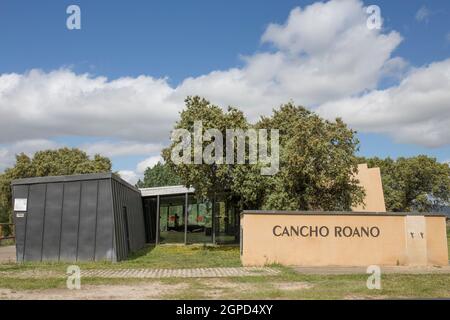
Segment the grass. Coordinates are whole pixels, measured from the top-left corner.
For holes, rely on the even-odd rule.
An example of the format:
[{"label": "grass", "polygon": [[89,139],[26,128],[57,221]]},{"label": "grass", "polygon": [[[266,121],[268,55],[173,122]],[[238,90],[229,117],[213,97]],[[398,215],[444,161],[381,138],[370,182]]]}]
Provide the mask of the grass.
[{"label": "grass", "polygon": [[[163,299],[249,299],[369,299],[392,298],[450,298],[450,274],[406,275],[394,274],[382,275],[382,290],[370,290],[366,288],[367,275],[309,275],[299,274],[288,268],[278,267],[281,271],[279,275],[266,277],[257,276],[253,277],[220,278],[212,279],[183,279],[179,278],[165,279],[122,279],[82,278],[82,286],[111,285],[111,291],[114,292],[114,285],[127,285],[131,287],[144,284],[163,284],[167,287],[183,284],[183,289],[169,291],[158,296]],[[64,278],[32,279],[0,278],[0,288],[7,288],[15,291],[34,290],[62,289],[61,293],[67,293],[64,289],[66,285]]]},{"label": "grass", "polygon": [[[450,275],[386,275],[382,277],[382,290],[370,290],[366,288],[367,275],[305,275],[297,274],[288,276],[284,273],[279,276],[269,277],[252,277],[236,278],[232,280],[223,280],[217,283],[212,287],[206,283],[198,282],[189,289],[189,295],[197,299],[208,299],[215,290],[219,298],[228,299],[325,299],[342,299],[349,298],[353,299],[374,298],[450,298]],[[185,299],[185,293],[179,292],[168,297],[174,299]],[[231,282],[237,286],[230,289],[230,283],[223,287],[223,282]]]},{"label": "grass", "polygon": [[[152,285],[163,284],[167,287],[183,284],[183,288],[160,293],[159,298],[169,299],[313,299],[416,298],[450,298],[450,274],[426,274],[418,275],[396,274],[382,274],[382,290],[370,290],[366,288],[367,275],[315,275],[299,274],[289,267],[271,266],[280,269],[280,274],[273,276],[259,276],[228,278],[200,279],[190,278],[152,279],[130,279],[82,278],[82,286],[110,285],[113,293],[115,285],[127,285],[131,287],[144,284]],[[131,256],[127,260],[116,263],[106,262],[85,262],[77,264],[83,269],[126,268],[184,268],[207,267],[232,267],[241,266],[238,246],[207,246],[195,245],[189,246],[161,245],[147,247]],[[17,272],[33,270],[38,271],[54,271],[64,273],[69,263],[54,263],[45,262],[17,264],[13,263],[0,264],[0,272],[6,272],[8,276],[0,277],[0,290],[5,289],[21,292],[40,290],[59,289],[66,293],[66,278],[53,275],[45,278],[13,276]],[[448,245],[450,249],[450,226],[447,230]],[[3,292],[0,298],[9,298]]]},{"label": "grass", "polygon": [[10,246],[15,245],[14,239],[3,239],[5,240],[0,240],[0,246]]},{"label": "grass", "polygon": [[129,268],[185,268],[208,267],[232,267],[241,266],[239,252],[239,248],[235,246],[213,246],[193,245],[189,246],[179,245],[161,245],[157,246],[149,246],[133,254],[126,260],[115,263],[109,262],[80,262],[76,263],[52,262],[26,262],[21,264],[11,263],[0,264],[0,271],[17,271],[36,270],[66,272],[67,266],[75,264],[79,266],[83,269],[99,269],[112,268],[116,269]]},{"label": "grass", "polygon": [[239,248],[235,246],[198,246],[194,245],[190,246],[185,246],[161,245],[159,246],[147,248],[140,252],[132,256],[127,260],[122,263],[116,264],[126,265],[130,267],[167,268],[185,268],[208,267],[232,267],[241,266],[239,252]]}]

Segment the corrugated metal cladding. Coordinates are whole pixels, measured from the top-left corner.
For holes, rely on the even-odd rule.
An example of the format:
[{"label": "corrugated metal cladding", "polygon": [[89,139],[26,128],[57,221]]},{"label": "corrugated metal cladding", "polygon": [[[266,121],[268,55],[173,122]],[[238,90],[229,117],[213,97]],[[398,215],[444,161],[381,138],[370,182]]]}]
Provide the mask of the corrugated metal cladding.
[{"label": "corrugated metal cladding", "polygon": [[33,178],[12,181],[13,199],[27,199],[27,205],[25,211],[15,211],[14,216],[16,227],[16,247],[17,261],[98,261],[102,260],[117,261],[126,258],[130,252],[142,248],[145,243],[144,221],[141,196],[139,191],[112,173],[73,176]]},{"label": "corrugated metal cladding", "polygon": [[114,204],[115,227],[116,241],[116,249],[117,259],[121,260],[127,257],[130,253],[139,249],[146,243],[143,209],[141,194],[130,187],[124,185],[116,180],[112,181],[113,198],[115,199]]}]

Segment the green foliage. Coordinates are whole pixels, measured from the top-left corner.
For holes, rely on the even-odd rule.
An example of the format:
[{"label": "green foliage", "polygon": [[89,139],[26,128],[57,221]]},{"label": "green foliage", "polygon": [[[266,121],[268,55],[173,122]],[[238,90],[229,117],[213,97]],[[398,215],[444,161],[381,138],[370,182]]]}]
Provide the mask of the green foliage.
[{"label": "green foliage", "polygon": [[[53,176],[79,174],[107,172],[111,172],[111,161],[107,158],[96,154],[92,160],[85,152],[78,149],[61,148],[57,150],[47,150],[36,152],[32,158],[29,157],[23,153],[16,155],[16,163],[14,167],[6,169],[4,173],[0,175],[0,208],[4,208],[8,213],[11,212],[11,181],[15,179],[33,177]],[[9,216],[9,214],[1,215],[2,219]]]},{"label": "green foliage", "polygon": [[362,189],[357,184],[357,180],[352,177],[357,169],[358,161],[354,154],[357,150],[359,141],[355,138],[355,132],[351,130],[339,119],[333,122],[322,119],[316,114],[304,108],[289,103],[274,111],[272,117],[264,117],[256,124],[256,128],[275,129],[280,129],[280,170],[277,175],[264,177],[260,176],[258,171],[243,167],[249,174],[240,175],[240,179],[236,179],[236,187],[242,195],[247,193],[244,179],[252,176],[251,180],[260,178],[261,183],[256,185],[261,189],[254,194],[262,195],[261,199],[255,198],[251,200],[261,201],[262,209],[293,210],[349,210],[352,206],[362,202],[364,194]]},{"label": "green foliage", "polygon": [[[167,148],[163,150],[162,155],[166,162],[180,178],[182,183],[187,186],[194,186],[197,194],[199,198],[206,197],[210,197],[216,194],[232,190],[234,164],[210,165],[204,163],[200,164],[182,164],[176,165],[171,160],[171,151],[178,142],[174,142]],[[244,129],[249,126],[242,112],[234,108],[229,108],[225,113],[220,107],[212,105],[206,100],[196,96],[185,99],[186,107],[180,114],[180,120],[175,124],[175,129],[186,129],[193,133],[194,129],[194,121],[202,121],[203,130],[212,129],[217,129],[221,131],[224,139],[223,144],[225,146],[226,129],[240,128]],[[210,142],[203,142],[203,147],[207,146]],[[195,155],[192,149],[192,158]]]},{"label": "green foliage", "polygon": [[152,167],[147,168],[145,172],[143,181],[139,180],[137,184],[138,188],[145,188],[166,186],[170,186],[177,185],[181,184],[181,180],[173,170],[168,165],[164,163],[159,162]]},{"label": "green foliage", "polygon": [[450,166],[446,163],[440,163],[434,158],[423,155],[414,157],[408,158],[401,157],[396,160],[389,158],[384,159],[376,158],[361,158],[361,161],[367,162],[370,167],[379,167],[381,172],[384,193],[387,210],[395,212],[406,212],[413,211],[426,212],[438,210],[440,206],[446,205],[450,200]]},{"label": "green foliage", "polygon": [[[260,170],[262,164],[187,164],[175,165],[170,158],[171,152],[178,142],[173,142],[167,149],[163,150],[163,156],[166,162],[179,176],[183,184],[195,187],[198,196],[202,197],[224,192],[239,200],[242,208],[284,210],[349,210],[351,206],[362,202],[364,193],[353,176],[357,169],[358,160],[355,155],[359,143],[355,136],[355,132],[351,130],[339,119],[334,122],[326,121],[307,109],[289,103],[274,111],[272,117],[264,117],[255,124],[248,123],[242,112],[235,108],[230,108],[226,111],[199,97],[187,97],[186,108],[181,112],[179,121],[175,124],[175,129],[183,128],[193,133],[194,121],[202,121],[204,130],[214,128],[222,132],[225,147],[226,129],[280,129],[280,170],[275,176],[262,176]],[[211,142],[204,142],[204,148]]]}]

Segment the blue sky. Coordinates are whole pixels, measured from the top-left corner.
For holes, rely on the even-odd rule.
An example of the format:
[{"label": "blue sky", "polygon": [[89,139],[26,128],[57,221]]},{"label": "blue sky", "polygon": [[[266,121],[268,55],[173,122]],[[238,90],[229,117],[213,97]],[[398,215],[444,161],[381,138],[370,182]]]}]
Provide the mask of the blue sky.
[{"label": "blue sky", "polygon": [[[187,78],[197,79],[212,72],[246,68],[248,62],[242,57],[254,57],[260,53],[288,52],[281,33],[293,32],[287,28],[269,37],[264,43],[262,38],[270,24],[285,25],[291,11],[296,7],[304,9],[316,1],[213,1],[207,0],[185,1],[41,1],[0,0],[0,75],[16,74],[24,78],[19,83],[5,77],[4,83],[16,85],[24,83],[17,91],[44,86],[44,81],[54,81],[52,72],[64,70],[70,75],[58,75],[58,89],[44,88],[50,92],[65,90],[61,82],[67,81],[67,87],[78,88],[85,85],[91,89],[93,83],[77,83],[78,76],[88,73],[91,80],[105,76],[107,82],[128,77],[134,80],[132,86],[144,89],[154,84],[137,82],[140,76],[162,79],[165,83],[147,94],[155,96],[160,91],[179,88]],[[0,110],[3,118],[11,117],[8,127],[0,132],[4,137],[0,142],[0,167],[10,164],[12,154],[22,147],[28,153],[41,146],[53,147],[62,145],[79,146],[92,150],[100,142],[105,149],[136,143],[137,149],[144,144],[146,152],[122,151],[112,155],[115,170],[122,170],[139,175],[136,165],[146,159],[153,158],[147,163],[152,163],[158,153],[158,141],[164,144],[162,123],[176,117],[176,107],[172,105],[172,97],[169,104],[158,104],[163,98],[143,103],[148,113],[167,110],[167,115],[148,125],[159,129],[155,134],[143,128],[135,136],[117,119],[117,130],[98,129],[94,123],[82,129],[69,129],[67,124],[55,125],[66,113],[49,104],[48,109],[38,108],[41,97],[32,100],[37,91],[8,102],[12,91],[4,94],[2,107],[2,81],[0,77]],[[380,7],[383,20],[382,34],[398,33],[403,40],[390,48],[390,58],[402,58],[393,77],[380,77],[375,85],[369,79],[366,90],[343,91],[327,100],[315,96],[302,101],[302,95],[281,94],[281,98],[324,111],[324,115],[340,116],[338,107],[330,111],[324,107],[348,98],[360,97],[373,91],[384,90],[397,86],[418,67],[431,74],[431,70],[426,69],[428,64],[447,60],[450,56],[450,2],[445,0],[423,1],[372,1],[364,1],[364,6],[375,4]],[[360,133],[361,154],[369,156],[410,156],[426,153],[443,161],[450,160],[450,146],[446,129],[434,132],[431,128],[445,127],[450,111],[450,101],[440,95],[443,108],[431,111],[437,116],[419,124],[420,115],[409,124],[399,120],[397,124],[403,128],[400,135],[395,132],[396,123],[379,130],[376,122],[356,121],[354,125]],[[82,30],[68,30],[66,26],[66,7],[72,4],[80,5]],[[51,121],[34,127],[26,134],[17,133],[29,122],[39,120],[42,116],[29,110],[44,112]],[[29,120],[22,114],[14,116],[8,106],[26,107]],[[210,100],[217,104],[227,103],[220,94],[211,94]],[[83,105],[83,111],[95,107],[95,101],[102,98],[96,96]],[[116,119],[102,115],[99,119],[116,123]],[[115,107],[127,114],[127,103]],[[409,131],[408,125],[420,127],[421,131]],[[39,74],[29,77],[29,71],[39,69]],[[353,118],[345,108],[344,120]],[[195,85],[179,92],[194,92]],[[131,116],[127,120],[130,128],[135,125]],[[429,106],[420,105],[410,107],[423,109]],[[84,116],[73,120],[83,123]],[[118,95],[110,101],[121,100]],[[143,100],[140,96],[130,102]],[[153,135],[146,140],[143,134]],[[439,116],[438,112],[444,112],[446,116]],[[276,92],[293,92],[289,89]],[[381,64],[387,65],[388,57]],[[106,89],[111,92],[116,86]],[[307,17],[299,14],[298,19]],[[404,91],[410,93],[412,88]]]}]

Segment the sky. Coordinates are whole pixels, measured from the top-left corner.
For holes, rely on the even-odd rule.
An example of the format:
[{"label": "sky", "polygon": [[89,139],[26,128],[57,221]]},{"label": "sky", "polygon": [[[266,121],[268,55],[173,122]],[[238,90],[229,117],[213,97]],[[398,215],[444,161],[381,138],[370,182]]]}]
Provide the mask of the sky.
[{"label": "sky", "polygon": [[[14,154],[22,152],[32,155],[37,150],[67,146],[80,148],[92,155],[98,152],[113,159],[113,169],[133,184],[142,175],[144,170],[158,161],[160,151],[168,142],[170,132],[187,95],[200,95],[223,107],[238,106],[252,122],[289,100],[308,108],[328,119],[340,117],[357,132],[361,142],[359,154],[366,156],[393,157],[427,154],[441,161],[450,161],[450,23],[450,4],[448,0],[416,1],[391,0],[387,1],[334,0],[328,1],[222,0],[158,1],[78,1],[46,0],[40,1],[0,0],[0,172],[14,164]],[[66,8],[77,4],[81,10],[81,30],[68,30]],[[381,9],[382,24],[380,29],[368,28],[366,7],[376,5]]]}]

